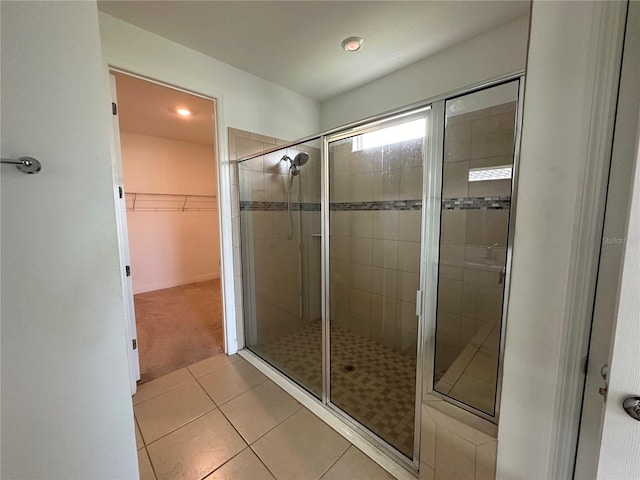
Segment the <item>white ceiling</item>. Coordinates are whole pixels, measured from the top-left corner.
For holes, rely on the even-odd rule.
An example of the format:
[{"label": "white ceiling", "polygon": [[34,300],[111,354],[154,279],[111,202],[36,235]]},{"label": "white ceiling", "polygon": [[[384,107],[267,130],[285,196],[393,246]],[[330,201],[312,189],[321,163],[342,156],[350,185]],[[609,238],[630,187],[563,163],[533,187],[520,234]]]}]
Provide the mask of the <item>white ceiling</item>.
[{"label": "white ceiling", "polygon": [[[116,73],[116,82],[119,126],[120,130],[208,145],[213,145],[214,139],[214,110],[212,101],[151,82],[128,75]],[[185,108],[191,111],[192,115],[188,117],[183,117],[177,114],[176,108]]]},{"label": "white ceiling", "polygon": [[[525,0],[497,1],[211,1],[175,1],[136,0],[132,1],[98,1],[99,10],[229,64],[317,100],[322,101],[357,87],[512,20],[528,14],[529,2]],[[343,39],[354,34],[364,38],[363,48],[357,53],[347,53],[339,47]]]}]

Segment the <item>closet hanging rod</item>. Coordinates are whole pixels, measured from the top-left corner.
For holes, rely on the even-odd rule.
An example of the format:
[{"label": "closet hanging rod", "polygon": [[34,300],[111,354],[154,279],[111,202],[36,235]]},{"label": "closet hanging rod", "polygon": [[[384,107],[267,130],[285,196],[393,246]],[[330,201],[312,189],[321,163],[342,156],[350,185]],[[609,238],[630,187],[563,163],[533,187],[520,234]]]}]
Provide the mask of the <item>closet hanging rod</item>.
[{"label": "closet hanging rod", "polygon": [[1,158],[0,161],[1,164],[6,164],[15,165],[22,172],[28,174],[35,174],[41,171],[41,163],[37,159],[30,157],[21,157],[16,160],[13,159]]}]

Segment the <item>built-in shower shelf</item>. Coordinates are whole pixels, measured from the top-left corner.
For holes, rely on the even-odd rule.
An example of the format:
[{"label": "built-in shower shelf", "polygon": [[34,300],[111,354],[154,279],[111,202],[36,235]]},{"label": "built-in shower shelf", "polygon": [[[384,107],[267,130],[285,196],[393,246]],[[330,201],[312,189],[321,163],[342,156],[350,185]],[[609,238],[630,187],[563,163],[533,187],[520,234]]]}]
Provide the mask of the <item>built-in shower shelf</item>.
[{"label": "built-in shower shelf", "polygon": [[126,209],[131,212],[152,211],[177,211],[181,212],[190,211],[217,211],[217,197],[213,195],[172,194],[132,192],[125,192]]}]

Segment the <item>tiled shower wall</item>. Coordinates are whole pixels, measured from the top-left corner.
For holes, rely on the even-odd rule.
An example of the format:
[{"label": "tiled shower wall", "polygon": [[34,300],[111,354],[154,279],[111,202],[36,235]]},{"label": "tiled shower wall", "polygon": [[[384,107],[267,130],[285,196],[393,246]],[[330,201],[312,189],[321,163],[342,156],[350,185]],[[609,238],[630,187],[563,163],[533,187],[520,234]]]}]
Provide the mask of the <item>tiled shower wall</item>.
[{"label": "tiled shower wall", "polygon": [[[296,327],[301,320],[313,320],[321,318],[320,231],[320,150],[312,146],[306,145],[277,151],[239,164],[237,173],[239,192],[239,219],[242,223],[241,254],[241,262],[244,279],[243,298],[244,314],[249,316],[246,326],[246,342],[251,344],[267,342],[289,332]],[[274,139],[274,143],[268,143],[267,138],[236,130],[230,130],[230,139],[235,141],[237,159],[283,142]],[[294,178],[291,190],[291,215],[287,210],[289,183],[289,162],[281,159],[286,154],[293,159],[298,152],[304,150],[310,155],[309,162],[300,168],[300,174]]]},{"label": "tiled shower wall", "polygon": [[[511,179],[468,182],[469,169],[512,164],[516,102],[501,105],[447,118],[445,134],[443,180],[443,203],[441,231],[437,343],[437,363],[440,373],[451,365],[483,325],[493,325],[500,321],[502,312],[503,286],[497,265],[505,265],[507,235],[510,207]],[[494,335],[499,335],[499,329],[494,329]]]},{"label": "tiled shower wall", "polygon": [[342,326],[362,336],[415,356],[417,335],[416,298],[419,282],[423,139],[412,140],[354,152],[350,139],[333,143],[329,153],[330,161],[331,303],[332,323]]}]

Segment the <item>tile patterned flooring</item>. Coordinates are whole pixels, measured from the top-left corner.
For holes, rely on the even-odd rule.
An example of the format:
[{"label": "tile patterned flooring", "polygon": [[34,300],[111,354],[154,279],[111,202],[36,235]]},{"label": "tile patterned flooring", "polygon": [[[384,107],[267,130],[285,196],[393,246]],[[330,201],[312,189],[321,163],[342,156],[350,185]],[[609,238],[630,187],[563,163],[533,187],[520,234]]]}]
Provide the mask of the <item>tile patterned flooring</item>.
[{"label": "tile patterned flooring", "polygon": [[[355,334],[339,326],[332,326],[331,338],[332,342],[331,355],[332,370],[331,377],[331,399],[333,403],[410,458],[413,453],[413,442],[415,406],[415,358],[400,353],[388,347]],[[321,320],[308,322],[305,326],[266,344],[252,346],[251,349],[320,397],[322,386],[322,364],[321,355],[322,341]]]},{"label": "tile patterned flooring", "polygon": [[202,480],[259,480],[263,479],[340,480],[370,480],[394,478],[248,363],[239,357],[220,354],[163,376],[140,386],[133,398],[140,473],[141,480]]}]

